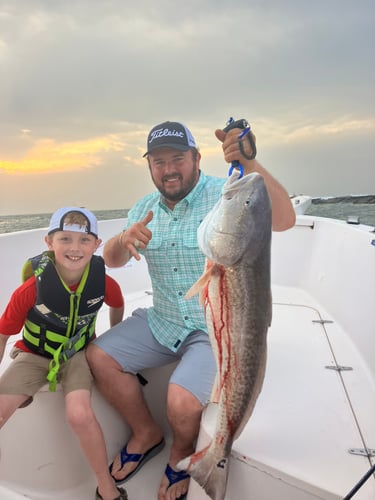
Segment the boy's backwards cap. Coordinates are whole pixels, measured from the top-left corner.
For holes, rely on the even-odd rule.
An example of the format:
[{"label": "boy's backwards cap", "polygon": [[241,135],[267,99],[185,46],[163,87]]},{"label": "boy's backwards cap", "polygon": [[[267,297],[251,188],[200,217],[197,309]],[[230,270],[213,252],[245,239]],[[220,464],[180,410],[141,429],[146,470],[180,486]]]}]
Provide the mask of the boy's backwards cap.
[{"label": "boy's backwards cap", "polygon": [[[68,231],[79,232],[93,235],[98,238],[98,229],[97,220],[94,214],[90,211],[81,207],[77,207],[71,206],[69,207],[64,207],[57,210],[51,217],[48,232],[48,234],[58,231]],[[64,223],[64,218],[72,212],[78,212],[82,214],[86,220],[86,224],[82,225],[78,224]]]},{"label": "boy's backwards cap", "polygon": [[165,147],[166,148],[173,148],[182,151],[186,151],[192,148],[196,148],[196,142],[190,130],[184,125],[178,122],[167,121],[153,127],[149,133],[147,141],[147,152],[142,156],[146,156],[156,149]]}]

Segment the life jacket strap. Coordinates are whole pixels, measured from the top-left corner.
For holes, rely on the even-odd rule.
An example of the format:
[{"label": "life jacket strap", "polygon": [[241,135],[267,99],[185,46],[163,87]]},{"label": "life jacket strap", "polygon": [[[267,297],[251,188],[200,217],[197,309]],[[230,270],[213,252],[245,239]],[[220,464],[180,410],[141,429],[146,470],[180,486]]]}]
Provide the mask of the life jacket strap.
[{"label": "life jacket strap", "polygon": [[49,371],[46,379],[50,382],[49,389],[51,392],[55,392],[57,383],[57,376],[60,368],[60,364],[66,361],[79,351],[87,344],[88,344],[95,331],[95,321],[89,326],[87,325],[79,330],[72,338],[65,338],[64,343],[62,343],[58,349],[54,350],[52,359],[49,365]]},{"label": "life jacket strap", "polygon": [[63,345],[60,345],[60,347],[54,351],[53,356],[49,364],[49,371],[47,375],[47,379],[50,383],[49,385],[49,389],[52,393],[56,391],[57,381],[57,376],[60,366],[60,360],[59,360],[61,352]]},{"label": "life jacket strap", "polygon": [[84,346],[88,344],[90,340],[94,333],[94,329],[92,324],[89,326],[87,325],[79,330],[72,338],[66,340],[64,344],[64,348],[60,354],[60,361],[65,361],[69,359],[76,353],[81,350]]}]

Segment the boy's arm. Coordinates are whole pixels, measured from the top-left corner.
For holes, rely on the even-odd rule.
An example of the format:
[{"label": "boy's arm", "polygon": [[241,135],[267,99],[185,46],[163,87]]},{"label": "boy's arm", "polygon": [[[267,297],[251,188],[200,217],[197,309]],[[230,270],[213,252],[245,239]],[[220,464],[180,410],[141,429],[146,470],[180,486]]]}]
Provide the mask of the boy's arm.
[{"label": "boy's arm", "polygon": [[106,275],[106,289],[104,302],[109,306],[109,314],[110,328],[122,321],[124,313],[125,304],[120,285],[116,280],[107,274]]},{"label": "boy's arm", "polygon": [[28,311],[29,311],[35,302],[36,296],[35,277],[32,276],[17,288],[13,293],[3,313],[0,317],[0,362],[2,361],[4,354],[7,342],[10,336],[17,334],[21,331],[24,325]]},{"label": "boy's arm", "polygon": [[8,340],[10,336],[9,335],[5,335],[0,333],[0,364],[2,360],[5,350],[6,345]]},{"label": "boy's arm", "polygon": [[120,307],[110,307],[109,309],[109,313],[110,327],[112,327],[121,322],[123,318],[124,310],[124,306]]}]

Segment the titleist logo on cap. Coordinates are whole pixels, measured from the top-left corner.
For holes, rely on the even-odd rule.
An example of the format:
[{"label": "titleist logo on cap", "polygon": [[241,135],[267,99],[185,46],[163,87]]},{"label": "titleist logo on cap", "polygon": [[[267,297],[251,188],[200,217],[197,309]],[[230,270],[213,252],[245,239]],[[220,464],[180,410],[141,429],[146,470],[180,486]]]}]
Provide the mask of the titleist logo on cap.
[{"label": "titleist logo on cap", "polygon": [[190,148],[197,147],[194,138],[188,128],[179,122],[166,121],[155,126],[149,133],[147,143],[147,151],[144,156],[159,148],[173,148],[182,151],[186,151]]},{"label": "titleist logo on cap", "polygon": [[153,140],[161,137],[170,136],[184,138],[185,136],[183,132],[175,130],[175,129],[171,130],[168,128],[161,128],[150,132],[150,136],[148,141],[150,145],[153,141]]}]

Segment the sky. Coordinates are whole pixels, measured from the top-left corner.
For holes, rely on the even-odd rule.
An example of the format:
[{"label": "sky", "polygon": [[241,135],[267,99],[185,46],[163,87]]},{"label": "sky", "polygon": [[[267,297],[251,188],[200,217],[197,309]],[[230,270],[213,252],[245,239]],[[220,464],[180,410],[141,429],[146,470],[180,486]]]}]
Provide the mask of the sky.
[{"label": "sky", "polygon": [[192,130],[202,154],[201,168],[208,174],[226,176],[228,171],[220,144],[214,134],[215,129],[224,127],[229,117],[247,118],[257,139],[258,161],[281,181],[290,194],[309,194],[313,196],[331,196],[347,194],[375,194],[374,150],[375,146],[375,1],[369,0],[239,0],[230,2],[219,0],[38,0],[0,0],[0,215],[51,212],[63,205],[79,205],[94,210],[130,208],[140,197],[154,189],[144,155],[148,131],[156,124],[168,120],[183,122]]}]

